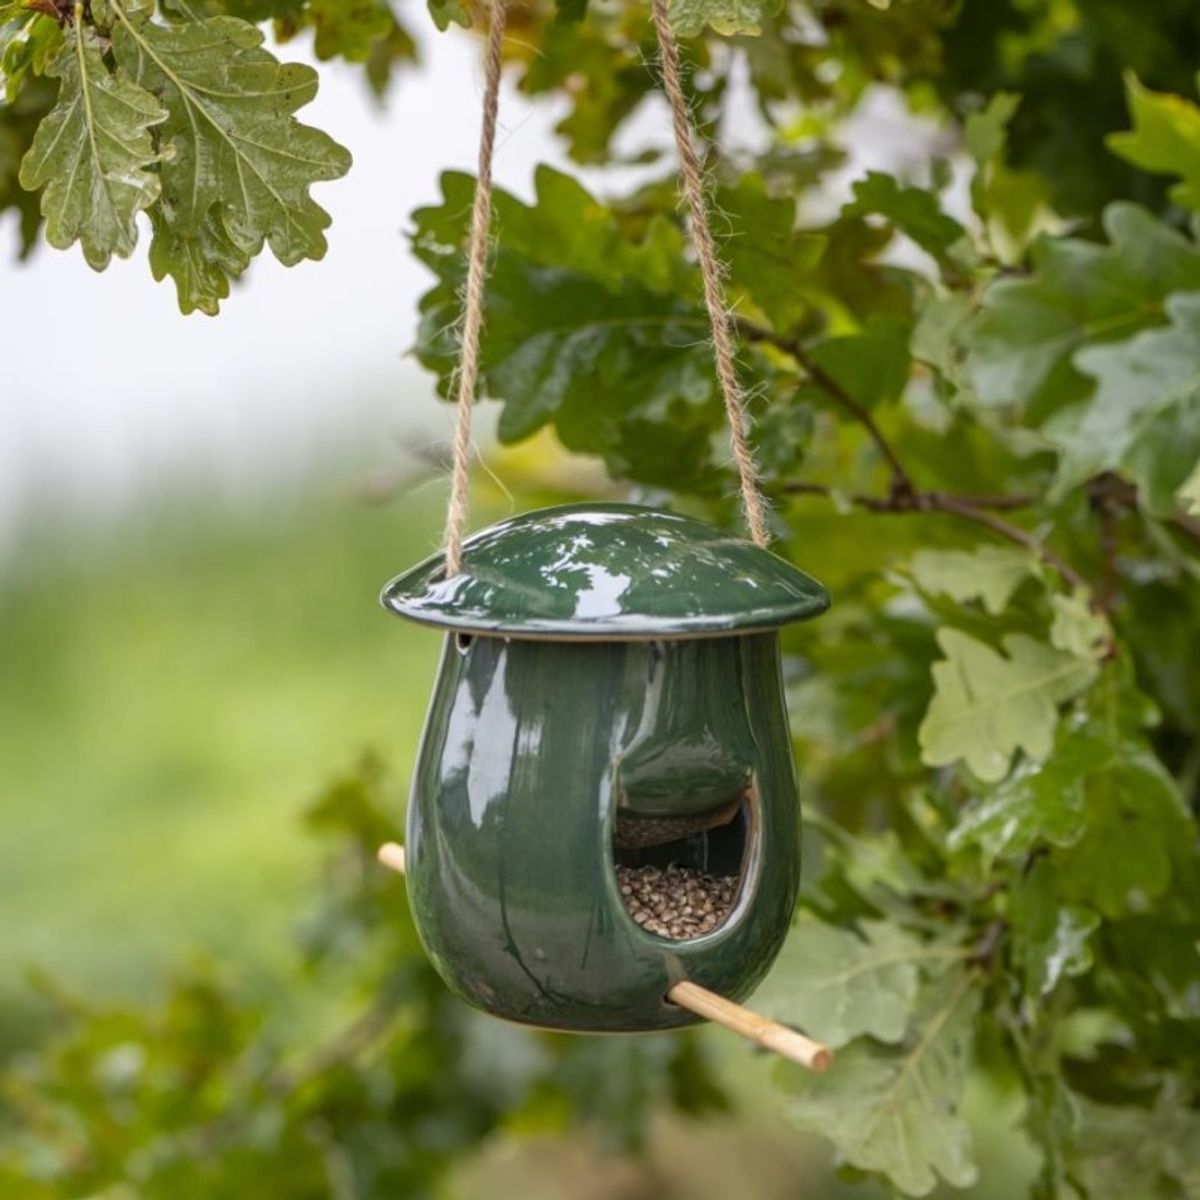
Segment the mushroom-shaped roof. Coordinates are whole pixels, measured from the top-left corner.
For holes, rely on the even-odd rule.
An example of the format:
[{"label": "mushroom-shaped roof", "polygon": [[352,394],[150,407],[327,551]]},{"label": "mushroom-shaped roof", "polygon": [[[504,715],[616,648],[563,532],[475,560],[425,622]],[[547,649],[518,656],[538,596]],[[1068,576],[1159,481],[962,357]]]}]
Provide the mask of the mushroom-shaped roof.
[{"label": "mushroom-shaped roof", "polygon": [[769,551],[705,523],[668,511],[621,504],[575,504],[528,512],[472,535],[464,544],[461,573],[446,579],[444,555],[439,553],[387,584],[380,599],[386,608],[415,621],[465,632],[522,638],[623,640],[666,637],[717,636],[769,629],[817,615],[828,607],[829,597],[823,585]]}]

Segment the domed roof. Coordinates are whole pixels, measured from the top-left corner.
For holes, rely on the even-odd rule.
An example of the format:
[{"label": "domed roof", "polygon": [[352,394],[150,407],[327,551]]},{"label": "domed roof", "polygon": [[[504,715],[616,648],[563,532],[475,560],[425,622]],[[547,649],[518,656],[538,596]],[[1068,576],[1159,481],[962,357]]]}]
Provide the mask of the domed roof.
[{"label": "domed roof", "polygon": [[769,629],[817,615],[829,606],[829,595],[821,584],[769,551],[703,522],[667,511],[622,504],[574,504],[525,513],[477,533],[464,542],[462,573],[444,577],[444,555],[439,553],[386,584],[380,599],[386,608],[414,621],[467,632],[525,638],[617,640],[720,635]]}]

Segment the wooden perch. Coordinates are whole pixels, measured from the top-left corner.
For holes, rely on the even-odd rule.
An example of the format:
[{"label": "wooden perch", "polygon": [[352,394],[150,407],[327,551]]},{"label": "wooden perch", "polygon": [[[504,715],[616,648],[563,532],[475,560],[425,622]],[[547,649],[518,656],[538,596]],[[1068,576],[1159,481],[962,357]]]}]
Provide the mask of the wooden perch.
[{"label": "wooden perch", "polygon": [[[673,985],[666,994],[669,1001],[719,1025],[815,1072],[822,1072],[831,1065],[833,1056],[829,1048],[780,1023],[754,1012],[691,981],[682,981]],[[398,843],[384,843],[377,852],[378,859],[383,865],[400,874],[405,872],[405,850]]]},{"label": "wooden perch", "polygon": [[815,1072],[822,1072],[831,1065],[833,1056],[829,1048],[792,1029],[690,981],[682,981],[672,986],[666,994],[670,1002],[691,1011]]},{"label": "wooden perch", "polygon": [[400,874],[405,874],[405,852],[404,847],[396,843],[390,842],[382,845],[377,852],[377,858],[383,865]]}]

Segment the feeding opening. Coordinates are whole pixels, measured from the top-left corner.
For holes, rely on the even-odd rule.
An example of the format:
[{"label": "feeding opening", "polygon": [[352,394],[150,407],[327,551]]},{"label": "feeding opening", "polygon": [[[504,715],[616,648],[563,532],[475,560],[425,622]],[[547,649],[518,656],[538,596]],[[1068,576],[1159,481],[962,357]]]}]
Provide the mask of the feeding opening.
[{"label": "feeding opening", "polygon": [[753,814],[750,789],[727,803],[704,812],[681,815],[640,815],[618,807],[611,848],[621,898],[632,919],[648,933],[679,942],[712,933],[726,922],[738,899],[749,854]]}]

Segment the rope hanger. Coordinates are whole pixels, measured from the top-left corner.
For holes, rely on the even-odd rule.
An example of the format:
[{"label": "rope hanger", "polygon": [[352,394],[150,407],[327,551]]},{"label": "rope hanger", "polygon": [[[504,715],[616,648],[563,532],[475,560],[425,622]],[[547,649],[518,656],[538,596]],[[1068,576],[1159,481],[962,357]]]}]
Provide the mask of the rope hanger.
[{"label": "rope hanger", "polygon": [[[682,85],[678,44],[668,18],[668,0],[652,0],[652,16],[661,55],[662,82],[671,108],[674,139],[680,163],[680,189],[688,211],[690,233],[702,279],[717,377],[721,388],[733,457],[738,471],[743,514],[752,540],[762,548],[769,544],[765,504],[759,488],[757,468],[747,434],[748,421],[744,396],[736,375],[735,352],[722,281],[722,268],[709,222],[703,170],[696,149],[696,134]],[[501,71],[501,51],[507,16],[507,0],[493,0],[485,57],[485,77],[476,185],[468,244],[468,267],[458,369],[452,479],[444,536],[447,577],[461,573],[463,539],[469,515],[472,411],[478,383],[480,338],[483,322],[493,187],[493,163]]]}]

